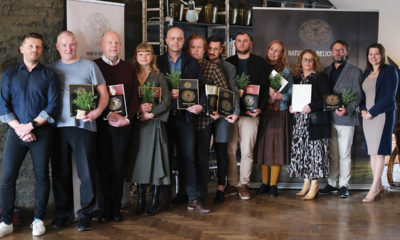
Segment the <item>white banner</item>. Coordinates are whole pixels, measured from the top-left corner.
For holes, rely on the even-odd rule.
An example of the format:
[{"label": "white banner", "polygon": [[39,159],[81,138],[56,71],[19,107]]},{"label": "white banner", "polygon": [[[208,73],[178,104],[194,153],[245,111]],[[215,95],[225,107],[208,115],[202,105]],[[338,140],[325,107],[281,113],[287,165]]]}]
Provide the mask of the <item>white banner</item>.
[{"label": "white banner", "polygon": [[75,34],[78,44],[78,56],[90,59],[95,59],[101,57],[102,53],[99,43],[101,36],[104,32],[112,30],[120,35],[121,41],[121,49],[120,58],[125,60],[124,39],[124,12],[125,4],[91,0],[67,0],[66,10],[67,30],[71,31]]}]

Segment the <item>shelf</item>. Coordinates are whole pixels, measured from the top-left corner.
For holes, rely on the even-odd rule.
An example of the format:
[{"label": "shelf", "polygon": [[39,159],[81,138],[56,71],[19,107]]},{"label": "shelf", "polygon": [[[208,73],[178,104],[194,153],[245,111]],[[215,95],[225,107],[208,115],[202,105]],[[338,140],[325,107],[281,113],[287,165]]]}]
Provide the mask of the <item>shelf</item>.
[{"label": "shelf", "polygon": [[[192,25],[190,26],[196,25],[200,27],[206,27],[219,28],[223,29],[227,26],[224,24],[219,24],[201,23],[196,23],[184,22],[174,21],[173,24],[173,26],[180,25]],[[253,26],[249,26],[235,25],[229,25],[230,28],[243,28],[252,29]]]}]

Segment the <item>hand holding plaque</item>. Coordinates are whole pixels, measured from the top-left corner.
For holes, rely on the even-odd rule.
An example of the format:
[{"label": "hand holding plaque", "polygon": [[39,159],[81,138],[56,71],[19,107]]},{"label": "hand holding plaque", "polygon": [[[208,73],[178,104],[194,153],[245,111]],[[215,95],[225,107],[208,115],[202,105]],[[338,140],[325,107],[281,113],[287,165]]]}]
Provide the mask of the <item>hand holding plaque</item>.
[{"label": "hand holding plaque", "polygon": [[333,94],[325,94],[323,97],[323,110],[326,111],[335,111],[335,110],[340,108],[343,107],[341,94],[331,93]]},{"label": "hand holding plaque", "polygon": [[177,108],[180,109],[186,109],[191,106],[199,104],[199,96],[198,83],[198,79],[181,79],[179,83],[179,91],[178,104]]}]

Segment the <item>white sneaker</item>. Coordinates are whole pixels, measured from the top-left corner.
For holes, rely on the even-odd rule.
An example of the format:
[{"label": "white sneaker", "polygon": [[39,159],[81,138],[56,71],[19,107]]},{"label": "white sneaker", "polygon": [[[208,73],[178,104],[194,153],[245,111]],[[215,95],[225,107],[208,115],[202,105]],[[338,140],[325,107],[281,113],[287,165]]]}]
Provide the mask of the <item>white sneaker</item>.
[{"label": "white sneaker", "polygon": [[44,222],[41,220],[39,219],[35,219],[37,220],[34,220],[30,226],[32,229],[32,235],[35,236],[40,236],[44,234],[46,230],[45,227]]},{"label": "white sneaker", "polygon": [[1,238],[13,232],[13,225],[11,224],[9,225],[3,222],[1,222],[0,225],[0,238]]}]

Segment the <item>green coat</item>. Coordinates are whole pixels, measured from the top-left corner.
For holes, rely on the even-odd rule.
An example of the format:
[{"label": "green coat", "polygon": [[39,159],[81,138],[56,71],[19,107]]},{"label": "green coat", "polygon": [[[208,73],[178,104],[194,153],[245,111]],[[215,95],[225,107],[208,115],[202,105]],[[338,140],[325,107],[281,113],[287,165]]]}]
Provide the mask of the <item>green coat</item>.
[{"label": "green coat", "polygon": [[128,169],[127,170],[127,180],[133,183],[161,185],[167,185],[171,183],[168,153],[166,123],[168,118],[170,107],[169,88],[163,73],[157,74],[150,73],[145,83],[149,83],[162,88],[161,101],[160,103],[152,106],[152,112],[155,116],[155,118],[143,122],[137,119],[133,124],[133,134],[129,149],[130,149]]}]

